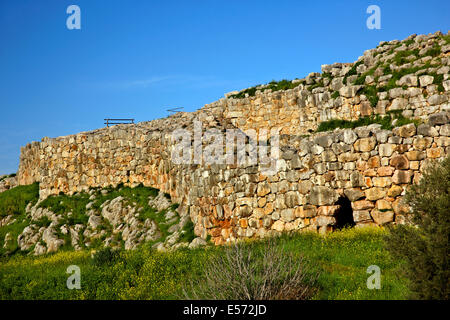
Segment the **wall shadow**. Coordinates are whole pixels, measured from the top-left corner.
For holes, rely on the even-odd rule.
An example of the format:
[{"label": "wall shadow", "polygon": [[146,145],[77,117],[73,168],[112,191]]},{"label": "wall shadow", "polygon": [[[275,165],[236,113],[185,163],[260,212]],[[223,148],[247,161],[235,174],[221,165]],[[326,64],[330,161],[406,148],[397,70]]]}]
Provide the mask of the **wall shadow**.
[{"label": "wall shadow", "polygon": [[336,224],[335,222],[334,228],[339,230],[345,227],[353,227],[356,225],[354,221],[353,215],[353,211],[351,206],[351,202],[347,197],[343,196],[341,196],[335,204],[340,205],[340,209],[335,213]]}]

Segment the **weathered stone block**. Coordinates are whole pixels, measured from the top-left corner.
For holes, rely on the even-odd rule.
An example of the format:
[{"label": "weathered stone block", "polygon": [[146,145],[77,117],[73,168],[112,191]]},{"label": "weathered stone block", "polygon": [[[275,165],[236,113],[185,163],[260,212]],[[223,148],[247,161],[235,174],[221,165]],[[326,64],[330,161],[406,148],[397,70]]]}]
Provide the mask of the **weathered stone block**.
[{"label": "weathered stone block", "polygon": [[365,210],[374,208],[374,203],[370,201],[366,200],[361,200],[359,201],[353,201],[351,205],[353,210]]},{"label": "weathered stone block", "polygon": [[393,183],[398,184],[407,184],[411,182],[412,172],[407,170],[396,170],[392,178]]},{"label": "weathered stone block", "polygon": [[372,178],[373,186],[378,187],[386,187],[391,185],[392,184],[392,180],[391,177],[374,177]]},{"label": "weathered stone block", "polygon": [[363,138],[358,140],[354,143],[354,147],[356,151],[363,152],[368,152],[373,150],[376,144],[376,138],[374,137],[371,137],[367,138]]},{"label": "weathered stone block", "polygon": [[403,192],[403,188],[397,185],[392,185],[389,189],[387,195],[390,197],[395,197],[399,195]]},{"label": "weathered stone block", "polygon": [[376,209],[371,211],[371,215],[373,219],[376,224],[381,225],[394,221],[394,212],[392,211],[381,211]]},{"label": "weathered stone block", "polygon": [[391,158],[390,163],[391,166],[397,169],[409,169],[409,162],[408,158],[404,155],[399,155]]},{"label": "weathered stone block", "polygon": [[395,145],[390,143],[386,144],[380,144],[378,147],[379,153],[381,157],[390,157],[393,153],[395,150]]},{"label": "weathered stone block", "polygon": [[414,123],[410,123],[393,129],[394,134],[396,134],[402,137],[411,137],[415,135],[416,133],[416,128]]},{"label": "weathered stone block", "polygon": [[365,210],[356,210],[354,211],[353,212],[353,216],[354,220],[356,223],[366,221],[371,221],[372,219],[370,214],[369,211]]},{"label": "weathered stone block", "polygon": [[340,205],[333,205],[331,206],[320,206],[317,211],[317,213],[320,217],[320,215],[329,216],[334,216],[336,212],[340,209]]},{"label": "weathered stone block", "polygon": [[417,129],[417,134],[420,135],[434,137],[439,135],[438,131],[433,127],[427,124],[420,124]]},{"label": "weathered stone block", "polygon": [[316,222],[318,226],[323,226],[334,225],[336,223],[336,219],[334,217],[330,216],[319,216],[316,218]]},{"label": "weathered stone block", "polygon": [[322,186],[314,186],[311,191],[311,192],[308,197],[309,204],[322,206],[323,205],[329,205],[333,204],[337,201],[339,196],[336,191],[328,187]]},{"label": "weathered stone block", "polygon": [[352,202],[360,199],[364,197],[366,195],[358,188],[352,188],[350,189],[345,189],[344,192],[345,196]]},{"label": "weathered stone block", "polygon": [[421,87],[425,87],[433,83],[434,77],[432,76],[426,75],[424,75],[419,77],[420,85]]},{"label": "weathered stone block", "polygon": [[350,176],[350,180],[352,187],[365,187],[366,185],[364,178],[359,172],[355,171],[356,172],[352,172]]},{"label": "weathered stone block", "polygon": [[305,218],[311,218],[317,216],[317,210],[316,206],[310,205],[303,205],[305,206],[298,207],[295,209],[295,213],[296,217]]},{"label": "weathered stone block", "polygon": [[295,209],[289,208],[281,211],[281,220],[285,222],[289,222],[294,220],[295,219],[295,215],[294,210]]},{"label": "weathered stone block", "polygon": [[375,187],[365,190],[365,194],[367,199],[373,201],[384,198],[386,195],[386,190],[382,188],[378,187]]}]

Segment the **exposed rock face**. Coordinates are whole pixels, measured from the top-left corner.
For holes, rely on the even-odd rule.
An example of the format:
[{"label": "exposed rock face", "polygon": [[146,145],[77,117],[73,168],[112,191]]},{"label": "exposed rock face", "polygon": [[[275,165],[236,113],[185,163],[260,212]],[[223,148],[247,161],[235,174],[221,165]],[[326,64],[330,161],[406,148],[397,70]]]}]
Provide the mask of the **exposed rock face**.
[{"label": "exposed rock face", "polygon": [[[172,204],[162,192],[155,197],[150,197],[149,202],[159,211],[163,210],[161,214],[164,221],[161,223],[169,225],[168,231],[169,235],[164,238],[157,223],[149,218],[143,219],[140,215],[141,208],[131,203],[121,196],[105,202],[101,205],[100,212],[92,209],[92,201],[87,206],[87,224],[66,225],[63,220],[71,216],[72,212],[57,215],[46,208],[40,207],[41,203],[37,202],[34,206],[28,205],[26,211],[32,221],[17,238],[18,245],[21,250],[31,250],[34,255],[55,252],[65,245],[70,245],[76,250],[80,250],[84,247],[89,247],[95,241],[101,241],[104,246],[121,246],[119,239],[123,240],[123,247],[127,250],[134,249],[142,243],[160,240],[157,245],[164,250],[168,250],[182,246],[189,246],[188,242],[184,243],[179,241],[185,225],[190,220],[186,211],[172,209]],[[1,220],[2,225],[7,225],[14,222],[11,215]],[[10,232],[5,236],[4,247],[6,248],[12,240]],[[197,239],[191,247],[195,247],[199,244]],[[95,196],[90,198],[95,201]],[[42,221],[46,221],[42,227]]]},{"label": "exposed rock face", "polygon": [[2,175],[4,176],[0,176],[0,193],[15,187],[19,184],[18,183],[16,176],[10,177],[11,176]]},{"label": "exposed rock face", "polygon": [[[426,165],[433,159],[441,159],[448,155],[450,146],[449,99],[449,54],[441,34],[410,36],[404,41],[386,42],[367,52],[353,64],[323,65],[322,71],[296,81],[297,87],[288,90],[272,92],[260,86],[254,96],[239,98],[230,95],[193,113],[179,113],[164,119],[132,125],[121,125],[54,139],[45,138],[22,148],[18,180],[21,185],[39,181],[41,198],[61,192],[71,194],[94,187],[104,187],[121,183],[132,186],[142,183],[166,192],[188,212],[195,226],[195,234],[205,240],[210,235],[216,244],[239,238],[259,237],[291,230],[309,230],[328,231],[336,224],[341,198],[351,201],[353,219],[357,225],[406,222],[405,209],[400,203],[407,185],[418,181]],[[249,129],[253,129],[261,134],[263,129],[280,128],[280,154],[276,162],[276,174],[264,174],[260,164],[248,163],[240,164],[174,163],[171,152],[177,148],[171,133],[182,128],[195,134],[197,121],[201,123],[201,134],[210,128],[222,132],[228,129],[239,129],[247,132],[248,141],[252,140]],[[367,115],[383,115],[398,109],[404,116],[421,120],[421,125],[408,124],[386,131],[376,124],[353,129],[337,129],[331,132],[306,135],[317,129],[319,123],[332,119],[354,120]],[[118,198],[103,206],[102,213],[90,218],[87,232],[95,233],[102,218],[126,235],[129,248],[150,235],[138,234],[120,225],[127,223],[132,226],[135,212]],[[401,60],[397,54],[402,51],[412,51],[413,57]],[[167,207],[166,199],[151,200],[156,207]],[[168,243],[176,242],[178,229],[174,228]],[[208,146],[207,138],[203,135],[198,147]],[[147,232],[157,232],[149,222]],[[156,246],[163,251],[166,244],[162,243]],[[370,97],[370,88],[377,94]],[[251,144],[244,152],[251,153]],[[403,76],[393,78],[400,71]],[[225,159],[225,152],[217,158]],[[234,156],[243,150],[234,150]]]}]

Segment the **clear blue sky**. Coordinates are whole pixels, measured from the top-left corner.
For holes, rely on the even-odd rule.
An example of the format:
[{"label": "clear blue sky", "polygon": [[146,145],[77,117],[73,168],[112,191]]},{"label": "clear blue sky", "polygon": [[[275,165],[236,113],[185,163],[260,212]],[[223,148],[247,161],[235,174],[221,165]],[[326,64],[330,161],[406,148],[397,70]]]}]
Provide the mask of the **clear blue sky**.
[{"label": "clear blue sky", "polygon": [[[43,136],[55,137],[103,127],[103,118],[128,117],[144,121],[166,116],[168,107],[183,107],[187,111],[195,110],[222,97],[223,93],[274,80],[299,78],[320,70],[320,65],[338,62],[353,62],[367,49],[373,48],[382,40],[402,39],[413,33],[430,33],[439,30],[446,32],[449,28],[450,1],[350,1],[188,0],[178,1],[126,0],[0,0],[0,174],[15,172],[18,166],[20,147],[32,141],[39,141]],[[370,30],[365,26],[368,15],[365,10],[371,3],[381,7],[381,30]],[[67,6],[75,4],[81,8],[81,30],[68,30],[66,26]]]}]

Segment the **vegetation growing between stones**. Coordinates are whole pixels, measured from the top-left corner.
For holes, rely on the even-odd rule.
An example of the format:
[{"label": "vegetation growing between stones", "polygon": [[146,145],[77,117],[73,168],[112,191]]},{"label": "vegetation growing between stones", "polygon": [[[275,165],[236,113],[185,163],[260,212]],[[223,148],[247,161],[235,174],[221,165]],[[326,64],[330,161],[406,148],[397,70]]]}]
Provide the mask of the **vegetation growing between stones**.
[{"label": "vegetation growing between stones", "polygon": [[347,79],[348,77],[353,75],[357,75],[357,67],[365,62],[363,60],[357,61],[359,62],[354,63],[350,70],[346,73],[344,77],[343,82],[345,84],[347,83]]},{"label": "vegetation growing between stones", "polygon": [[418,184],[410,187],[407,191],[404,201],[409,204],[412,210],[410,218],[416,227],[400,225],[394,228],[389,228],[389,233],[386,237],[386,247],[391,253],[393,257],[405,262],[402,269],[405,276],[410,280],[411,298],[418,299],[435,299],[448,300],[450,296],[449,277],[450,273],[449,266],[450,204],[450,158],[449,156],[440,163],[434,163],[427,168]]},{"label": "vegetation growing between stones", "polygon": [[334,91],[331,96],[331,98],[335,99],[339,97],[340,95],[339,91]]},{"label": "vegetation growing between stones", "polygon": [[393,110],[384,115],[374,115],[370,116],[362,117],[357,120],[353,121],[334,119],[327,121],[321,122],[316,131],[316,132],[320,132],[331,131],[337,128],[348,128],[353,129],[358,127],[365,126],[372,124],[380,124],[382,129],[391,130],[392,128],[402,126],[406,124],[413,123],[417,126],[421,123],[419,120],[410,119],[405,117],[401,114],[402,110]]},{"label": "vegetation growing between stones", "polygon": [[[166,252],[159,252],[145,246],[131,251],[99,251],[91,257],[91,252],[86,250],[74,252],[64,251],[42,256],[15,256],[7,260],[0,261],[0,299],[176,299],[183,296],[183,290],[190,288],[190,283],[194,283],[194,289],[205,281],[203,270],[210,261],[224,255],[226,247],[213,247],[192,250],[182,249]],[[319,273],[315,286],[316,292],[312,299],[404,299],[408,293],[406,279],[397,275],[398,261],[393,260],[383,246],[384,230],[377,228],[364,228],[339,231],[326,236],[310,233],[286,235],[272,241],[275,251],[290,255],[295,262],[303,256],[310,266],[311,275]],[[368,275],[366,272],[368,265],[377,264],[382,270],[382,290],[368,290],[366,284]],[[81,290],[68,290],[66,286],[67,277],[66,268],[70,265],[78,265],[82,271]],[[256,255],[266,247],[269,240],[247,242],[247,247]]]},{"label": "vegetation growing between stones", "polygon": [[283,79],[284,80],[277,81],[273,80],[263,87],[259,89],[258,89],[262,85],[258,85],[244,90],[236,94],[230,96],[230,98],[245,98],[246,93],[250,96],[255,96],[257,90],[261,90],[263,92],[266,90],[271,89],[272,91],[273,92],[281,90],[286,90],[294,88],[301,84],[302,82],[293,83],[293,82],[289,80]]},{"label": "vegetation growing between stones", "polygon": [[[415,65],[418,60],[425,57],[436,58],[442,53],[442,49],[438,41],[443,40],[448,44],[450,35],[438,35],[432,47],[421,53],[420,49],[411,47],[416,42],[414,38],[398,42],[394,44],[386,42],[376,47],[379,48],[386,46],[390,47],[389,51],[379,52],[375,52],[371,55],[375,57],[381,53],[385,56],[390,56],[390,59],[379,61],[367,71],[358,74],[358,67],[364,64],[364,60],[356,61],[351,67],[347,73],[343,76],[342,81],[343,85],[348,85],[347,81],[349,77],[356,77],[352,82],[353,85],[363,85],[361,93],[368,95],[372,106],[376,106],[378,99],[377,93],[399,87],[396,83],[402,76],[415,73],[419,71],[425,71],[429,68],[437,67],[439,64],[433,64],[429,61]],[[285,80],[277,81],[273,81],[265,85],[259,85],[243,90],[236,94],[230,96],[230,98],[244,98],[248,94],[250,97],[255,95],[258,90],[262,92],[268,89],[275,91],[292,89],[307,82],[304,78],[296,81]],[[383,71],[382,75],[393,74],[386,85],[366,85],[366,77],[374,75],[378,68]],[[312,82],[306,85],[305,89],[311,91],[316,88],[325,87],[323,79],[328,79],[329,82],[335,78],[330,72],[323,72],[318,79],[313,77]],[[444,92],[444,88],[442,84],[444,78],[438,77],[435,80],[438,87],[438,92]],[[377,83],[381,73],[377,73],[373,80]],[[338,98],[336,91],[332,95],[333,98]],[[391,71],[391,66],[395,69]]]}]

